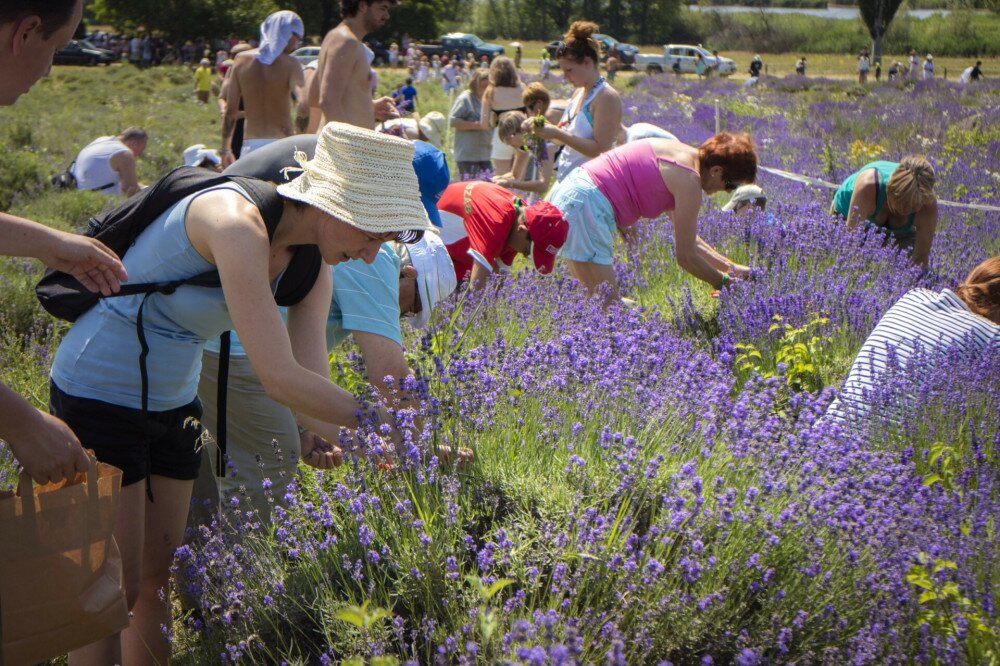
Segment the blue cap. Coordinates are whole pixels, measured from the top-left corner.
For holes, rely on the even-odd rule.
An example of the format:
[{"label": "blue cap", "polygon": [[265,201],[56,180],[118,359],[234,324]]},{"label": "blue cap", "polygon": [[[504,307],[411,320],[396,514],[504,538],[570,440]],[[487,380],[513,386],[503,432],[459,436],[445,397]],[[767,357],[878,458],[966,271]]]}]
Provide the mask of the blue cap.
[{"label": "blue cap", "polygon": [[418,180],[421,199],[431,223],[438,228],[442,226],[440,215],[436,204],[450,183],[450,174],[445,154],[433,145],[417,139],[414,143],[414,156],[412,162]]}]

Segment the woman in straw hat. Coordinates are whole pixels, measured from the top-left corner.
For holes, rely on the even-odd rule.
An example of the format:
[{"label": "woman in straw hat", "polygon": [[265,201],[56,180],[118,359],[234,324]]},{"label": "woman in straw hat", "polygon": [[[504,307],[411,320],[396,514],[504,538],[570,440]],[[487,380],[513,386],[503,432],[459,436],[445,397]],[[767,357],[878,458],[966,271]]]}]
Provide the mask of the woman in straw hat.
[{"label": "woman in straw hat", "polygon": [[[454,269],[446,248],[437,233],[429,232],[416,244],[385,243],[372,264],[356,259],[333,266],[333,298],[327,323],[327,340],[332,348],[352,337],[360,352],[369,381],[386,399],[405,407],[420,407],[397,388],[412,373],[405,355],[401,319],[418,329],[426,328],[436,304],[449,296],[457,286]],[[228,498],[238,493],[240,513],[255,508],[261,521],[268,518],[273,505],[282,505],[303,449],[312,450],[316,434],[297,426],[296,415],[287,407],[267,397],[253,368],[234,336],[230,356],[227,410],[228,432],[227,458],[230,464],[223,477],[216,478],[217,456],[209,445],[194,490],[196,501],[191,524],[208,521],[200,507],[218,510],[220,496]],[[298,135],[277,141],[240,159],[224,171],[228,175],[249,176],[280,184],[295,175],[294,153],[303,152],[311,158],[316,150],[318,135]],[[436,203],[451,178],[444,154],[429,143],[416,141],[412,164],[420,189],[423,206],[433,224],[440,219]],[[204,423],[210,432],[216,429],[218,385],[219,345],[209,342],[203,356],[199,393],[205,409]],[[264,479],[271,480],[266,490]],[[441,456],[451,452],[439,450]]]},{"label": "woman in straw hat", "polygon": [[[297,412],[300,423],[329,440],[337,441],[340,426],[358,427],[363,404],[330,381],[325,335],[332,294],[332,274],[321,266],[356,258],[372,263],[384,241],[416,242],[430,225],[411,164],[414,148],[411,142],[336,122],[323,128],[313,161],[302,159],[303,175],[276,188],[282,206],[273,237],[245,187],[230,182],[192,194],[169,208],[144,230],[123,260],[134,283],[175,281],[217,269],[222,288],[180,286],[174,293],[149,295],[140,314],[142,295],[103,300],[79,318],[62,341],[52,364],[50,401],[54,413],[71,425],[85,447],[124,471],[121,506],[114,534],[122,553],[124,586],[134,614],[130,628],[75,653],[74,663],[167,663],[170,653],[168,629],[171,625],[169,594],[160,597],[160,589],[168,589],[173,551],[181,544],[193,482],[200,468],[200,404],[196,396],[202,351],[206,341],[234,328],[268,395]],[[336,464],[340,453],[331,447],[303,451],[303,458],[321,468]],[[148,382],[144,388],[135,361],[140,355],[136,321],[141,321],[148,349]],[[290,293],[286,326],[272,294]],[[382,407],[366,412],[391,426],[391,415]]]}]

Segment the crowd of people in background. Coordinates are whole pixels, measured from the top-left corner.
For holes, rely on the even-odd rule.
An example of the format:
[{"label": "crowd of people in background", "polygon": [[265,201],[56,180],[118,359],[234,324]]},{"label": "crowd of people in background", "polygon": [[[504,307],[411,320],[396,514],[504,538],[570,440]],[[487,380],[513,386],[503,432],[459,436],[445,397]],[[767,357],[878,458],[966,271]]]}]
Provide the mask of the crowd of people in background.
[{"label": "crowd of people in background", "polygon": [[[343,21],[326,35],[309,74],[291,54],[307,36],[302,20],[287,9],[266,17],[258,40],[197,40],[174,46],[157,37],[95,34],[94,41],[114,49],[139,68],[177,61],[192,65],[196,100],[206,104],[216,83],[223,122],[218,151],[198,143],[184,150],[184,164],[226,177],[173,200],[150,222],[121,261],[97,241],[55,232],[17,217],[0,216],[0,252],[37,257],[109,296],[124,282],[183,281],[215,270],[220,283],[212,288],[182,285],[172,292],[104,299],[74,322],[55,353],[51,375],[51,417],[4,388],[0,394],[0,434],[36,481],[58,480],[88,467],[81,444],[124,471],[121,513],[114,534],[122,553],[124,589],[134,614],[127,630],[74,652],[73,663],[167,663],[170,653],[170,563],[184,536],[192,492],[217,512],[234,484],[199,446],[203,410],[217,395],[219,358],[232,356],[233,414],[267,414],[267,419],[231,433],[228,460],[250,471],[259,448],[277,440],[288,456],[275,477],[290,479],[299,460],[325,470],[344,461],[342,430],[380,423],[388,447],[354,454],[391,457],[404,440],[390,408],[413,403],[401,388],[412,373],[403,354],[400,320],[425,327],[436,305],[460,288],[487,288],[524,255],[536,271],[547,275],[561,259],[586,292],[610,305],[621,300],[614,269],[616,238],[634,246],[638,221],[670,213],[677,264],[716,291],[752,277],[752,269],[723,255],[697,234],[705,194],[727,193],[732,214],[752,214],[766,206],[767,196],[757,184],[758,150],[750,135],[722,132],[694,147],[650,123],[624,126],[622,98],[611,82],[619,64],[604,65],[594,22],[573,22],[553,57],[572,89],[569,99],[553,99],[543,82],[525,84],[518,69],[520,57],[483,60],[457,53],[427,58],[407,35],[389,47],[389,67],[407,67],[409,79],[391,96],[375,97],[374,54],[363,39],[386,23],[392,3],[387,0],[343,0]],[[843,182],[830,209],[843,225],[871,225],[911,252],[914,263],[927,264],[937,223],[934,169],[926,159],[912,155],[899,162],[872,162]],[[139,127],[85,145],[72,168],[78,187],[123,197],[142,190],[135,170],[149,137]],[[987,341],[996,336],[999,277],[995,262],[976,270],[947,306]],[[360,344],[370,377],[386,403],[368,406],[330,380],[328,350],[350,334]],[[44,13],[54,30],[35,47],[51,63],[52,40],[64,44],[80,20],[82,1],[61,14]],[[422,110],[417,85],[433,81],[455,96],[448,116],[400,117]],[[44,71],[33,62],[0,100],[12,104]],[[137,326],[152,342],[153,354],[135,356]],[[448,131],[460,180],[452,183],[445,154]],[[866,51],[858,57],[858,81],[865,85],[872,63]],[[441,450],[446,462],[469,461],[469,452]],[[699,55],[698,75],[713,76],[713,64]],[[906,76],[917,77],[921,61],[913,52]],[[934,77],[931,54],[923,63],[923,78]],[[28,7],[12,20],[42,19]],[[758,56],[748,72],[760,78],[764,63]],[[3,62],[5,80],[22,62]],[[170,191],[164,180],[146,193]],[[24,38],[36,39],[37,21]]]}]

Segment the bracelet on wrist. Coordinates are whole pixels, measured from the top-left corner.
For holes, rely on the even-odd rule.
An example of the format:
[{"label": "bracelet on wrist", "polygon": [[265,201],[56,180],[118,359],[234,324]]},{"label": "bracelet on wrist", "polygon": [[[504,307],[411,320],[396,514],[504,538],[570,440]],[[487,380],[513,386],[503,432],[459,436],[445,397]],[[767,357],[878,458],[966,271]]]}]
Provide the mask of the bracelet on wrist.
[{"label": "bracelet on wrist", "polygon": [[731,281],[731,279],[729,275],[723,272],[722,277],[722,281],[720,285],[720,289],[726,287]]}]

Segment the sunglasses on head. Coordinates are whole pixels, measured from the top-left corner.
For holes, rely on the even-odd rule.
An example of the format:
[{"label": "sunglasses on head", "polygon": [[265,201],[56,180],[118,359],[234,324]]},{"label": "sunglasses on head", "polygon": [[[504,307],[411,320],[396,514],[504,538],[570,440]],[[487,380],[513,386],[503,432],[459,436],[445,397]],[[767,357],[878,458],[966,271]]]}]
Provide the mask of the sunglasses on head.
[{"label": "sunglasses on head", "polygon": [[368,232],[362,231],[363,235],[369,240],[381,243],[394,241],[406,244],[412,244],[420,241],[423,236],[423,230],[405,230],[398,232],[389,232],[382,234],[375,234]]}]

